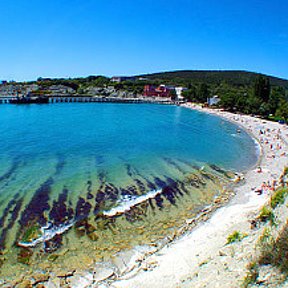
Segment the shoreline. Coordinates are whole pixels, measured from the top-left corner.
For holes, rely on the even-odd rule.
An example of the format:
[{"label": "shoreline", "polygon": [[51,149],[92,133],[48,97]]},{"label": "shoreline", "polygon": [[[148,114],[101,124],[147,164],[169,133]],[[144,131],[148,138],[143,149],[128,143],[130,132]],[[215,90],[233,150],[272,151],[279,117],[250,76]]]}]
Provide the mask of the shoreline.
[{"label": "shoreline", "polygon": [[[200,223],[192,227],[190,232],[174,240],[159,251],[146,258],[136,272],[125,273],[105,287],[168,287],[182,287],[183,279],[189,279],[200,263],[204,262],[208,259],[212,259],[216,257],[218,251],[222,249],[226,242],[227,236],[238,227],[248,229],[250,224],[249,219],[258,212],[261,207],[269,200],[269,192],[263,192],[260,196],[254,192],[265,182],[277,181],[287,163],[287,156],[285,153],[287,150],[288,131],[286,126],[246,115],[240,115],[214,109],[204,108],[189,103],[181,106],[191,109],[221,117],[245,129],[258,143],[261,148],[259,158],[256,164],[247,171],[244,172],[245,176],[245,181],[239,186],[234,187],[235,196],[225,205],[213,211],[207,221],[200,221]],[[258,172],[257,166],[261,166],[261,173]],[[209,282],[205,282],[207,286],[209,288]],[[260,134],[259,130],[266,134]],[[279,150],[274,150],[277,146]]]},{"label": "shoreline", "polygon": [[[259,125],[267,130],[269,126],[283,129],[284,138],[282,147],[280,152],[287,151],[288,135],[288,130],[286,126],[245,115],[240,115],[214,109],[210,109],[184,103],[183,107],[214,115],[239,126],[251,136],[255,142],[255,148],[259,151],[257,162],[247,170],[237,173],[238,181],[231,182],[221,193],[215,197],[211,204],[207,205],[195,215],[191,215],[175,233],[153,244],[135,247],[128,251],[122,251],[116,255],[110,265],[106,262],[94,263],[85,270],[69,271],[61,276],[52,275],[43,284],[53,287],[58,287],[56,279],[63,278],[70,287],[144,287],[172,287],[187,287],[182,283],[187,282],[200,265],[204,265],[208,259],[213,259],[226,242],[228,236],[245,222],[245,230],[250,225],[249,220],[269,198],[269,194],[265,192],[260,195],[255,194],[255,189],[261,187],[261,183],[274,174],[273,178],[278,178],[287,162],[287,156],[283,157],[277,154],[276,158],[268,158],[270,142],[266,144],[262,143],[258,131]],[[273,168],[270,164],[276,163],[279,157],[281,161],[280,165]],[[202,282],[200,286],[186,286],[189,287],[207,287]],[[261,166],[262,172],[258,174],[257,167]],[[223,287],[235,287],[232,286],[219,285]],[[266,157],[269,163],[265,164]],[[244,174],[244,180],[240,179]]]}]

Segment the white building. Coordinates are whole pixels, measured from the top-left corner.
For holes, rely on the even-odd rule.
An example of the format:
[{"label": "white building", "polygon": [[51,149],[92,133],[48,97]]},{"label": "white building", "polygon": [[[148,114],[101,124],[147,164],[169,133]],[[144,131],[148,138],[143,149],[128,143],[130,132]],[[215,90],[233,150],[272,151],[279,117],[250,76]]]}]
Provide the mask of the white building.
[{"label": "white building", "polygon": [[182,100],[185,98],[182,96],[182,92],[187,90],[187,88],[183,87],[176,87],[175,90],[177,96],[177,100],[181,101]]},{"label": "white building", "polygon": [[218,95],[214,95],[213,97],[209,98],[207,98],[207,102],[209,106],[216,105],[220,102],[220,97],[219,99]]}]

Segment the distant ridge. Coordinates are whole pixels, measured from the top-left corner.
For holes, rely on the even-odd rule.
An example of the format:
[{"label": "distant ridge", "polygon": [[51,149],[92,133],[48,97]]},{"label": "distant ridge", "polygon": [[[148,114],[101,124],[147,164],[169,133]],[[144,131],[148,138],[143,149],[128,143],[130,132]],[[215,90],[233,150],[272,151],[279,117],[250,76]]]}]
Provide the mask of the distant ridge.
[{"label": "distant ridge", "polygon": [[153,80],[171,80],[180,79],[188,81],[202,82],[206,82],[208,84],[218,84],[224,81],[228,84],[235,85],[253,85],[256,77],[260,75],[264,76],[269,78],[272,86],[280,86],[284,87],[288,90],[288,80],[260,73],[246,71],[236,70],[175,70],[177,71],[164,72],[160,72],[156,73],[139,75],[138,77],[146,77]]}]

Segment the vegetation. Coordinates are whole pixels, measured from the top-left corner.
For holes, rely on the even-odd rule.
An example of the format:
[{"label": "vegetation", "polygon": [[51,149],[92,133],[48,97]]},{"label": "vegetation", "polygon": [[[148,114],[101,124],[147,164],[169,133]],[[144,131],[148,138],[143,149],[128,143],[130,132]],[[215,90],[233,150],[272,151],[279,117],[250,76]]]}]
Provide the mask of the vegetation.
[{"label": "vegetation", "polygon": [[30,242],[36,239],[41,236],[41,232],[39,227],[37,226],[39,225],[35,225],[35,226],[28,227],[25,232],[23,236],[22,237],[21,242]]},{"label": "vegetation", "polygon": [[[225,83],[230,86],[236,86],[240,87],[249,86],[253,86],[258,75],[264,75],[256,73],[244,71],[236,71],[238,70],[230,71],[209,71],[201,70],[203,71],[191,70],[184,70],[180,71],[176,71],[158,73],[142,75],[140,76],[153,80],[160,80],[168,83],[180,85],[185,84],[186,86],[190,83],[198,84],[201,83],[205,83],[210,86],[217,86],[224,82]],[[288,81],[277,77],[267,76],[272,86],[279,86],[288,89]]]},{"label": "vegetation", "polygon": [[288,81],[283,79],[250,72],[240,71],[177,71],[173,72],[168,72],[142,75],[152,81],[156,81],[164,83],[184,86],[189,89],[182,94],[189,101],[204,103],[210,96],[218,95],[221,100],[218,106],[228,111],[239,112],[247,114],[256,114],[268,119],[275,120],[288,120]]},{"label": "vegetation", "polygon": [[265,222],[270,221],[270,223],[274,225],[275,223],[275,217],[273,211],[269,207],[265,206],[264,205],[260,212],[259,217],[259,218],[261,222]]},{"label": "vegetation", "polygon": [[[283,280],[288,278],[288,273],[288,220],[282,229],[278,234],[273,236],[272,231],[276,232],[272,227],[275,223],[274,209],[279,205],[284,203],[288,193],[287,187],[283,187],[274,192],[271,198],[268,206],[264,206],[261,210],[259,216],[260,221],[265,222],[269,221],[269,225],[265,226],[262,233],[258,240],[257,246],[259,251],[259,255],[256,260],[250,263],[247,268],[248,272],[243,280],[242,287],[249,287],[250,284],[256,283],[259,276],[259,271],[262,265],[270,265],[279,269],[283,275]],[[283,175],[287,175],[288,168],[285,168]]]},{"label": "vegetation", "polygon": [[244,233],[242,235],[242,233],[238,231],[235,231],[227,237],[227,244],[231,244],[232,243],[241,241],[242,239],[248,236],[248,235]]},{"label": "vegetation", "polygon": [[247,266],[248,271],[247,275],[245,277],[241,286],[244,288],[246,288],[251,284],[255,283],[259,275],[259,267],[257,263],[255,262],[251,262],[250,264],[249,262],[248,268]]},{"label": "vegetation", "polygon": [[286,196],[288,192],[288,188],[286,187],[284,188],[278,189],[271,197],[271,203],[270,203],[272,208],[276,208],[277,205],[282,204],[284,203]]},{"label": "vegetation", "polygon": [[280,269],[282,273],[285,273],[288,277],[288,257],[287,259],[288,251],[288,224],[287,222],[284,228],[280,233],[276,239],[274,240],[272,236],[263,236],[262,241],[262,247],[261,245],[262,254],[259,260],[259,264],[261,265],[265,265],[270,264]]}]

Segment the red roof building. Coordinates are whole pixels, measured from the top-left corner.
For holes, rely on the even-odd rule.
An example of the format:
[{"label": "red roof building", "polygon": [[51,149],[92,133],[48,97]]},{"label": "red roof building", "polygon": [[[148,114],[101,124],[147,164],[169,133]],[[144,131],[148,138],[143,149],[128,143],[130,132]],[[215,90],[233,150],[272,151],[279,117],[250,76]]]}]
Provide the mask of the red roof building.
[{"label": "red roof building", "polygon": [[170,93],[171,90],[175,90],[175,88],[171,86],[169,86],[161,85],[157,87],[152,85],[145,85],[144,87],[144,91],[143,95],[147,97],[163,97],[167,98],[171,96]]}]

